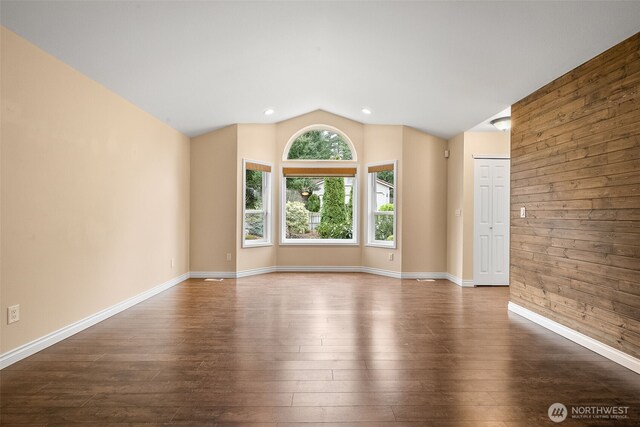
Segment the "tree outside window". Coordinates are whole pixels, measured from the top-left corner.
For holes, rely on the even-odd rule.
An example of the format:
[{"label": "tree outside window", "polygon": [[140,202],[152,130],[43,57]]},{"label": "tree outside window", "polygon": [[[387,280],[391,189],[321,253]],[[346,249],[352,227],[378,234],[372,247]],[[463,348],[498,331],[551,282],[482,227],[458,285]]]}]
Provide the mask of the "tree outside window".
[{"label": "tree outside window", "polygon": [[245,161],[244,182],[243,240],[243,246],[251,246],[270,243],[269,211],[270,209],[270,195],[269,186],[271,171],[271,166],[268,165]]},{"label": "tree outside window", "polygon": [[375,246],[395,247],[395,230],[396,226],[395,205],[395,162],[390,162],[386,164],[370,165],[367,167],[368,173],[368,197],[369,209],[368,232],[368,244]]}]

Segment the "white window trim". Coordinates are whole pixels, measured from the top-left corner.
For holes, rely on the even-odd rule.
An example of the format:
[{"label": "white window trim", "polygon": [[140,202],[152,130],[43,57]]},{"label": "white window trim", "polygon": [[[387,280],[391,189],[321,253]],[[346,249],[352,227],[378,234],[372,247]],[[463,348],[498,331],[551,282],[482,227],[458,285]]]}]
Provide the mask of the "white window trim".
[{"label": "white window trim", "polygon": [[[327,162],[313,165],[296,161],[289,161],[281,165],[280,172],[280,192],[281,198],[280,207],[280,246],[358,246],[359,246],[359,226],[358,218],[359,214],[358,203],[359,198],[358,184],[360,169],[358,164],[354,161]],[[288,167],[298,167],[311,169],[320,168],[334,167],[338,168],[343,167],[356,167],[356,173],[354,177],[353,193],[352,197],[353,203],[353,214],[352,218],[353,224],[353,239],[294,239],[286,238],[286,178],[283,171]]]},{"label": "white window trim", "polygon": [[[376,247],[397,249],[397,233],[397,213],[398,209],[397,200],[398,179],[397,168],[397,160],[366,164],[367,181],[367,240],[366,247]],[[394,240],[390,242],[379,240],[375,240],[375,207],[376,199],[375,195],[376,173],[368,173],[368,167],[373,166],[388,165],[393,163],[394,173],[394,182],[393,201],[394,209],[393,214],[394,218],[393,223],[393,232]],[[378,215],[390,215],[390,213],[377,212]]]},{"label": "white window trim", "polygon": [[[273,246],[272,232],[273,228],[272,207],[272,184],[273,166],[271,163],[247,159],[243,159],[242,176],[242,217],[241,244],[242,248],[247,248]],[[263,204],[264,208],[262,211],[246,210],[246,162],[259,164],[271,167],[271,172],[265,173],[266,181],[263,185],[264,190],[263,199]],[[245,240],[246,218],[246,214],[253,212],[261,212],[265,211],[265,221],[264,238],[259,240]]]}]

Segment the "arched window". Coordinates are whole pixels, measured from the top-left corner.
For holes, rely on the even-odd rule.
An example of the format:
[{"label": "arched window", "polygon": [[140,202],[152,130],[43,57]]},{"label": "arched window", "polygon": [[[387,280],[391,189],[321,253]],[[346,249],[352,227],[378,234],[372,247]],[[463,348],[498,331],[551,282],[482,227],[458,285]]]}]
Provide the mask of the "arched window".
[{"label": "arched window", "polygon": [[337,129],[327,126],[317,125],[302,129],[291,138],[284,151],[282,169],[281,244],[357,244],[358,225],[357,168],[355,151],[349,138]]},{"label": "arched window", "polygon": [[355,160],[355,154],[351,143],[346,136],[336,129],[328,127],[316,126],[304,129],[291,140],[287,145],[286,156],[286,160],[328,160],[338,161],[343,160],[348,161]]}]

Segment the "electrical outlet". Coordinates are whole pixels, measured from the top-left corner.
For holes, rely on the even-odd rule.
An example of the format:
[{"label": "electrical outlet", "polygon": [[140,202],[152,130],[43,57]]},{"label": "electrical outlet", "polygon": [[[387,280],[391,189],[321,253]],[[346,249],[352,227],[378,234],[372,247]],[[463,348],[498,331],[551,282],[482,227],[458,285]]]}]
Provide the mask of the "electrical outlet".
[{"label": "electrical outlet", "polygon": [[393,253],[389,253],[388,255],[388,259],[389,261],[393,261],[394,259],[394,255]]},{"label": "electrical outlet", "polygon": [[231,261],[232,259],[232,255],[231,253],[227,253],[226,255],[226,259],[227,261]]},{"label": "electrical outlet", "polygon": [[20,307],[19,305],[15,305],[7,308],[7,323],[10,324],[16,322],[20,320]]},{"label": "electrical outlet", "polygon": [[455,215],[456,217],[460,217],[461,215],[461,209],[455,209]]},{"label": "electrical outlet", "polygon": [[526,211],[525,207],[521,207],[520,210],[520,218],[525,218],[526,216]]}]

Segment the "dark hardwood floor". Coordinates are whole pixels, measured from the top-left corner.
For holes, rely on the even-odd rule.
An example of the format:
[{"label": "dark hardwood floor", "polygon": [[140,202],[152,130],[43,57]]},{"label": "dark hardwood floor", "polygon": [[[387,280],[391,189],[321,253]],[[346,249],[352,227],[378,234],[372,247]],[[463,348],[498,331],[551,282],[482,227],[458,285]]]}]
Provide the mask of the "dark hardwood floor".
[{"label": "dark hardwood floor", "polygon": [[[377,426],[441,425],[446,426],[527,426],[554,425],[547,416],[548,406],[556,401],[569,405],[629,405],[628,421],[590,421],[590,425],[638,425],[640,421],[640,376],[590,351],[507,311],[508,288],[462,288],[443,280],[432,282],[403,281],[364,274],[311,274],[283,273],[219,282],[192,279],[14,365],[0,371],[1,424],[91,424],[126,423],[149,424],[292,426],[296,425]],[[588,425],[568,419],[559,425]]]}]

